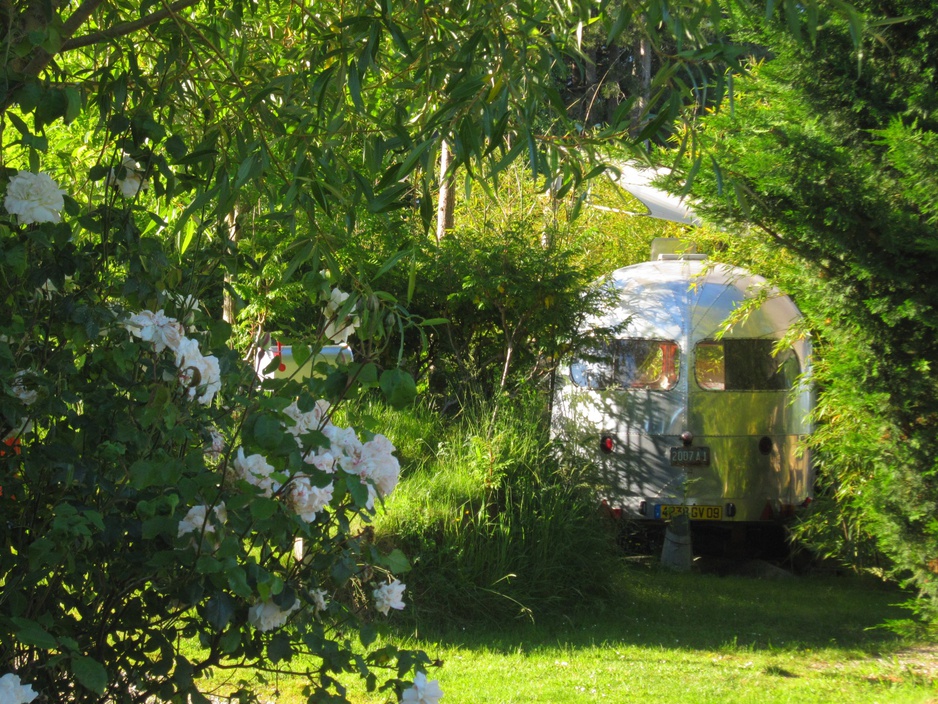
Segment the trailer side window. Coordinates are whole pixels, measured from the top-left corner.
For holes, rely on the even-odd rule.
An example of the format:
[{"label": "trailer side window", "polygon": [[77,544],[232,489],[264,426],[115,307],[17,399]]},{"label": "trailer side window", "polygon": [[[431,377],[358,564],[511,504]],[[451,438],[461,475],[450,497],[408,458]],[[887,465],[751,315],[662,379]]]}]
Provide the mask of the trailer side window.
[{"label": "trailer side window", "polygon": [[669,390],[677,384],[680,372],[680,357],[678,345],[673,341],[642,339],[619,339],[605,345],[593,347],[583,353],[571,366],[571,377],[576,385],[594,389],[636,389]]},{"label": "trailer side window", "polygon": [[695,348],[695,376],[699,387],[709,390],[733,390],[756,391],[788,390],[793,386],[800,372],[800,366],[797,357],[791,348],[772,355],[776,341],[769,339],[725,339],[721,341],[700,341]]}]

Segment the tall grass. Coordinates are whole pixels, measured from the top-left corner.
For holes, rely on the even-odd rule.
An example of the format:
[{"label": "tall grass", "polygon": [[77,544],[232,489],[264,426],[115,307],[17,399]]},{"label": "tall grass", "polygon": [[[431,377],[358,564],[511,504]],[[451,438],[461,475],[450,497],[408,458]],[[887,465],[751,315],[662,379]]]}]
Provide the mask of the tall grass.
[{"label": "tall grass", "polygon": [[405,578],[418,617],[439,614],[473,621],[533,616],[567,609],[607,593],[615,554],[615,538],[603,520],[582,468],[560,465],[552,454],[544,397],[533,394],[512,399],[510,411],[495,413],[491,402],[476,402],[462,409],[454,418],[442,418],[433,411],[418,407],[405,414],[389,414],[381,423],[402,457],[402,481],[375,522],[376,540],[402,548],[412,559],[415,569]]}]

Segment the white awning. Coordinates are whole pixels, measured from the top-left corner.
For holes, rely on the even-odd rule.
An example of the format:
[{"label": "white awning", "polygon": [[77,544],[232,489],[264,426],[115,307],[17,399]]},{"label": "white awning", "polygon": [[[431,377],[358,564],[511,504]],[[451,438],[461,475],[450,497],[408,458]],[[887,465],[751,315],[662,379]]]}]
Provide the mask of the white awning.
[{"label": "white awning", "polygon": [[617,177],[612,177],[617,184],[636,198],[647,208],[649,217],[692,225],[700,225],[701,223],[686,200],[651,185],[654,180],[669,173],[668,169],[658,169],[636,165],[632,163],[616,163],[615,167],[622,173]]}]

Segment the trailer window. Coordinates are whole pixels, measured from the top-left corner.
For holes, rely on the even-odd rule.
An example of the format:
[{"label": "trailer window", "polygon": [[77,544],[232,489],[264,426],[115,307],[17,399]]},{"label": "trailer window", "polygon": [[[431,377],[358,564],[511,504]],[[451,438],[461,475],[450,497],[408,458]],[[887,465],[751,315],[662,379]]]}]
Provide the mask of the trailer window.
[{"label": "trailer window", "polygon": [[726,339],[721,341],[700,341],[695,348],[695,376],[699,387],[709,390],[735,390],[758,391],[787,390],[793,386],[800,372],[800,366],[796,355],[790,348],[773,355],[776,340],[767,339]]},{"label": "trailer window", "polygon": [[585,350],[571,366],[571,377],[576,385],[594,389],[617,389],[640,388],[656,390],[667,390],[676,386],[680,373],[680,357],[678,345],[673,341],[642,339],[620,339]]}]

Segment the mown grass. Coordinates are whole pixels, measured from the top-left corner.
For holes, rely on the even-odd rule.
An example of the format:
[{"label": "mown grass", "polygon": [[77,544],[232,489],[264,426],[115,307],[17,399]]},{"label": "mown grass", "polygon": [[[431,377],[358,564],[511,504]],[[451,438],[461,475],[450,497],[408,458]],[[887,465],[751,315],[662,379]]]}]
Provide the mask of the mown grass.
[{"label": "mown grass", "polygon": [[[799,702],[938,704],[938,649],[882,628],[884,623],[909,616],[899,605],[908,596],[876,579],[818,573],[778,580],[703,573],[678,574],[659,568],[654,556],[634,560],[617,551],[598,516],[586,473],[565,466],[551,454],[536,401],[499,417],[483,406],[450,420],[426,410],[384,415],[380,406],[365,409],[397,446],[403,467],[402,482],[374,523],[377,541],[406,549],[415,568],[400,578],[408,584],[406,611],[390,613],[388,641],[402,647],[421,649],[440,664],[427,675],[440,681],[445,693],[444,704],[578,703],[595,701],[676,703]],[[303,678],[281,677],[259,688],[262,701],[305,702]],[[346,681],[353,704],[384,704],[393,698],[366,692],[363,683],[350,676]],[[294,672],[318,666],[301,661],[290,664]],[[219,694],[231,688],[217,680]],[[240,671],[233,679],[253,676]]]},{"label": "mown grass", "polygon": [[[887,620],[905,614],[896,604],[904,599],[903,593],[879,582],[851,576],[812,575],[780,580],[701,574],[678,574],[650,565],[625,564],[619,564],[613,598],[542,619],[521,618],[500,623],[485,618],[476,623],[450,622],[418,604],[392,616],[391,642],[423,649],[440,664],[429,671],[429,678],[439,680],[449,704],[497,704],[589,702],[752,703],[922,704],[938,702],[938,647],[910,640],[880,626]],[[274,687],[261,688],[261,701],[304,702],[301,679],[280,678]],[[389,697],[368,694],[357,679],[346,680],[353,704],[385,704]]]},{"label": "mown grass", "polygon": [[[583,609],[560,618],[488,628],[448,628],[445,623],[423,624],[410,644],[419,645],[444,664],[433,672],[452,702],[503,704],[518,702],[650,701],[663,702],[938,702],[938,653],[878,627],[887,619],[901,615],[899,593],[880,584],[841,577],[803,577],[779,581],[697,574],[681,575],[656,569],[622,568],[617,599],[600,608]],[[366,697],[355,701],[377,702]]]}]

